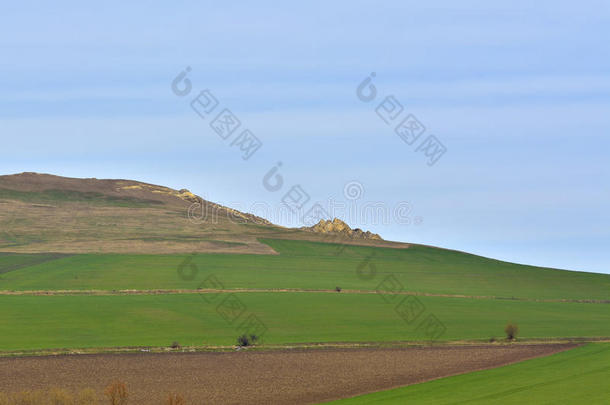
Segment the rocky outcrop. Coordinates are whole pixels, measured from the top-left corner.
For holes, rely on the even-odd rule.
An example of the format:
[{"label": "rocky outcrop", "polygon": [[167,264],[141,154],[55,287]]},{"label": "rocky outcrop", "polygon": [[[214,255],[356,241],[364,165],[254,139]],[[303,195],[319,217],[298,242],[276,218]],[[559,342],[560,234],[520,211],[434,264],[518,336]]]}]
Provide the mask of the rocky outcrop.
[{"label": "rocky outcrop", "polygon": [[315,225],[311,227],[303,227],[302,229],[313,232],[320,233],[341,235],[353,239],[360,239],[383,240],[378,234],[372,233],[369,231],[364,231],[358,228],[352,229],[345,222],[335,217],[333,220],[321,220]]}]

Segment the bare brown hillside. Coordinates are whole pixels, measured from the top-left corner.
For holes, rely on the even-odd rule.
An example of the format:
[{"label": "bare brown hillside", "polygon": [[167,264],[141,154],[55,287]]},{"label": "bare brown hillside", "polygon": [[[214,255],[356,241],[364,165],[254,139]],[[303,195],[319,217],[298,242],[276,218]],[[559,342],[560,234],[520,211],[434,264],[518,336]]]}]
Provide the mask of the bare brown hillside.
[{"label": "bare brown hillside", "polygon": [[256,239],[263,237],[330,241],[405,248],[405,244],[363,239],[355,240],[344,234],[320,234],[302,229],[289,229],[274,225],[262,218],[235,210],[204,200],[185,189],[180,190],[129,180],[109,180],[68,178],[46,174],[23,173],[0,177],[0,252],[111,253],[169,253],[202,252],[274,254],[273,250]]}]

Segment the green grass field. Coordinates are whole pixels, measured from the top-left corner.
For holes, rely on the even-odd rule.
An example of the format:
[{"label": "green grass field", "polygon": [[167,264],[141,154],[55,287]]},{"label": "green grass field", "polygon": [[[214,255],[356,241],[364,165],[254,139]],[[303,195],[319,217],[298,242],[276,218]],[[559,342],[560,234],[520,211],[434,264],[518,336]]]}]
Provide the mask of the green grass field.
[{"label": "green grass field", "polygon": [[[32,254],[0,253],[0,291],[53,290],[166,290],[199,288],[329,290],[341,287],[344,292],[226,292],[211,294],[105,295],[0,295],[0,351],[87,348],[169,346],[175,341],[184,346],[234,345],[242,332],[264,334],[262,343],[284,345],[299,343],[360,342],[417,342],[503,339],[507,322],[519,324],[519,339],[610,338],[610,275],[568,271],[507,263],[461,252],[417,245],[401,249],[341,245],[303,241],[264,239],[279,255],[231,254],[164,255],[112,254]],[[610,344],[593,344],[571,351],[502,368],[463,375],[340,401],[335,403],[425,404],[490,403],[603,403],[610,393],[606,381],[609,374]],[[63,204],[84,200],[89,204],[136,208],[154,203],[126,198],[108,198],[100,194],[50,191],[31,196],[0,190],[0,196]],[[203,236],[177,233],[165,234],[155,229],[143,236],[134,232],[133,241],[200,242]],[[56,230],[21,238],[35,244],[46,238],[53,241]],[[240,241],[224,241],[221,233],[205,236],[213,243],[243,245]],[[430,294],[435,296],[378,294],[379,289]],[[14,242],[11,232],[5,232],[4,239]],[[203,283],[212,275],[219,283]],[[563,302],[559,301],[593,300],[601,302]],[[247,225],[254,230],[260,225]]]},{"label": "green grass field", "polygon": [[[421,323],[430,315],[434,315],[446,328],[440,340],[449,340],[503,338],[503,328],[509,320],[519,324],[521,338],[578,337],[610,336],[610,304],[557,303],[432,297],[422,297],[417,319],[403,319],[394,311],[395,306],[376,294],[310,293],[222,293],[217,295],[192,294],[128,296],[0,296],[0,350],[84,347],[133,346],[165,346],[176,340],[183,345],[232,345],[241,331],[240,324],[253,313],[269,328],[264,337],[265,343],[389,341],[426,341],[430,339]],[[239,307],[237,312],[229,312],[226,320],[217,310],[220,303],[229,296],[238,298]],[[243,307],[243,312],[237,320],[231,320]],[[205,301],[214,298],[213,302]]]},{"label": "green grass field", "polygon": [[17,270],[23,268],[35,266],[35,265],[54,260],[68,256],[69,255],[55,254],[30,254],[26,255],[20,254],[0,253],[0,274]]},{"label": "green grass field", "polygon": [[[221,274],[224,288],[263,288],[334,289],[337,285],[345,289],[374,290],[387,275],[394,275],[406,291],[440,294],[460,294],[472,296],[492,296],[508,298],[549,299],[610,299],[610,275],[556,270],[508,263],[459,252],[421,246],[413,246],[407,249],[377,248],[350,246],[340,251],[340,245],[284,240],[264,240],[281,255],[199,254],[192,259],[200,274],[209,273]],[[76,255],[38,264],[16,268],[3,272],[3,267],[12,266],[16,256],[0,256],[0,290],[107,289],[193,289],[198,287],[198,279],[186,280],[178,276],[177,269],[187,256],[183,255]],[[375,267],[375,274],[371,273],[370,262]],[[359,268],[366,277],[360,277],[357,272]]]},{"label": "green grass field", "polygon": [[420,405],[435,404],[607,404],[610,400],[610,385],[607,380],[610,375],[610,344],[590,344],[585,346],[550,356],[526,361],[504,367],[461,375],[396,389],[374,393],[353,398],[331,402],[327,404],[348,405],[371,404],[416,404]]},{"label": "green grass field", "polygon": [[[77,255],[69,256],[0,254],[0,290],[105,289],[162,289],[210,287],[201,281],[214,274],[224,288],[264,288],[332,289],[336,287],[375,291],[388,275],[395,276],[405,290],[432,293],[526,298],[530,300],[392,296],[370,294],[284,292],[270,293],[239,293],[235,295],[246,309],[239,319],[231,322],[218,314],[217,305],[230,294],[224,292],[216,302],[206,302],[212,295],[199,294],[122,296],[0,296],[0,350],[120,346],[162,346],[178,340],[183,345],[229,345],[234,343],[241,324],[250,313],[257,316],[269,327],[264,339],[268,343],[396,341],[456,340],[502,338],[506,322],[518,323],[522,338],[610,337],[610,305],[601,303],[537,302],[533,299],[609,298],[610,276],[530,267],[501,262],[459,252],[419,246],[397,249],[348,246],[341,251],[339,245],[281,240],[265,240],[281,255],[204,254],[193,256],[196,272],[185,261],[185,255]],[[435,332],[421,323],[429,319],[441,321]],[[183,263],[186,277],[179,277],[179,265]]]}]

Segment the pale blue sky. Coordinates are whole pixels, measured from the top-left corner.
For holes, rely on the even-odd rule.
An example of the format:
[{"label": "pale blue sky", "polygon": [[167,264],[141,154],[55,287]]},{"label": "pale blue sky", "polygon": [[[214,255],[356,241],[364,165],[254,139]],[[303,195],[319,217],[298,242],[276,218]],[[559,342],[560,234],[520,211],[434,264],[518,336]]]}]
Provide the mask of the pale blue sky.
[{"label": "pale blue sky", "polygon": [[[518,262],[589,271],[610,272],[610,168],[610,3],[606,1],[527,1],[493,2],[486,1],[284,2],[115,2],[19,2],[3,3],[0,15],[0,89],[0,174],[34,171],[77,177],[128,178],[190,190],[211,200],[246,210],[257,202],[279,207],[283,191],[274,194],[262,187],[261,177],[279,160],[286,185],[301,184],[314,201],[345,200],[342,189],[348,181],[359,181],[366,191],[358,204],[383,201],[389,209],[406,200],[422,224],[368,223],[347,217],[351,225],[370,229],[389,239],[436,245]],[[181,99],[171,92],[170,81],[188,65],[194,92],[208,88],[263,141],[263,147],[247,162],[188,107],[192,95]],[[449,149],[432,168],[375,115],[374,106],[391,93]],[[355,87],[373,71],[379,99],[367,105],[356,98]]]}]

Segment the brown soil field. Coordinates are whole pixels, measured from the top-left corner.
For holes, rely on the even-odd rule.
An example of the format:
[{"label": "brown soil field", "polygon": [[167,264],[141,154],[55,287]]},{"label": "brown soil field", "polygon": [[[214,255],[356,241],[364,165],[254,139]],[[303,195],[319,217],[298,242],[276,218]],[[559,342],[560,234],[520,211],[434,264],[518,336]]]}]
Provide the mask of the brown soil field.
[{"label": "brown soil field", "polygon": [[409,348],[405,349],[335,349],[323,350],[243,351],[226,353],[116,354],[6,358],[0,359],[0,390],[9,393],[24,390],[45,390],[56,386],[74,391],[89,387],[101,394],[105,386],[116,380],[126,382],[130,394],[129,404],[160,404],[169,392],[181,393],[190,404],[312,404],[421,382],[447,376],[500,366],[573,348],[575,344],[547,344],[543,345],[495,345]]}]

